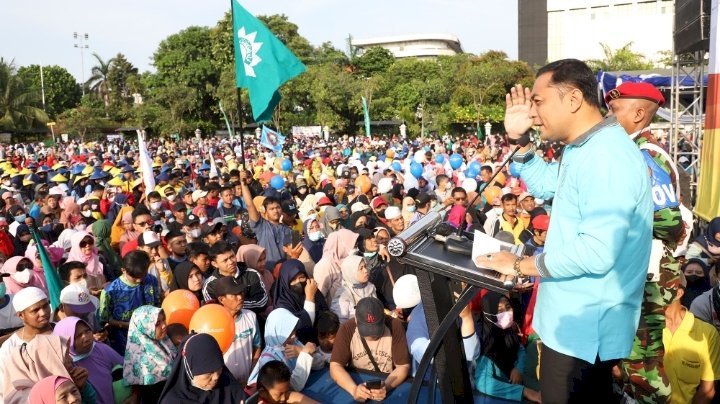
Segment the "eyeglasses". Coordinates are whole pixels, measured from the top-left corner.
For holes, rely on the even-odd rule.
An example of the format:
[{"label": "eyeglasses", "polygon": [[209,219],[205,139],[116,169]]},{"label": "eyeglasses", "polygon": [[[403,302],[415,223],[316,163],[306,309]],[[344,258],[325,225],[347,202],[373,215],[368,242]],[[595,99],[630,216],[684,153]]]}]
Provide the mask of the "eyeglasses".
[{"label": "eyeglasses", "polygon": [[25,264],[21,264],[16,267],[16,272],[21,272],[27,270],[31,270],[35,267],[31,264],[23,263]]},{"label": "eyeglasses", "polygon": [[80,248],[86,248],[86,247],[94,245],[94,242],[91,240],[82,240],[79,245]]}]

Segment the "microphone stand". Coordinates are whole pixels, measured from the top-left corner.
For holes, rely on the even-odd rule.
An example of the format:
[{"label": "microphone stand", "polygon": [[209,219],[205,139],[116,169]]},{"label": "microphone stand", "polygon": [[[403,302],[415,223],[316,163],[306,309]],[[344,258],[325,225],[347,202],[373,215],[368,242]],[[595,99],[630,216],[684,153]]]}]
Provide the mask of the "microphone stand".
[{"label": "microphone stand", "polygon": [[468,237],[462,234],[465,226],[465,218],[470,209],[478,198],[479,198],[486,187],[491,184],[505,166],[509,164],[515,154],[523,147],[527,146],[530,142],[530,137],[528,132],[518,139],[517,145],[505,160],[495,171],[489,180],[481,186],[473,200],[469,202],[464,211],[461,222],[456,232],[448,236],[445,244],[447,251],[470,256],[472,251],[472,241],[468,239]]}]

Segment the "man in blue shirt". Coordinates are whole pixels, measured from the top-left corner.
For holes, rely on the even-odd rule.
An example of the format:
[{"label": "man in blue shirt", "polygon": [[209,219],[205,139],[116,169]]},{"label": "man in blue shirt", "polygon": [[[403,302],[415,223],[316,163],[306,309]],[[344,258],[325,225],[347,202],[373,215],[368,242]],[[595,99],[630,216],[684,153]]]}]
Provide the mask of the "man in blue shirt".
[{"label": "man in blue shirt", "polygon": [[653,213],[648,171],[640,152],[614,118],[603,119],[596,94],[597,83],[591,70],[582,61],[567,59],[550,63],[539,70],[532,91],[517,85],[507,96],[505,127],[510,138],[517,140],[533,126],[537,126],[543,140],[565,143],[560,163],[546,163],[536,156],[532,145],[522,147],[513,160],[519,164],[521,176],[534,196],[545,199],[554,198],[551,220],[543,253],[533,257],[519,258],[509,253],[500,253],[478,257],[476,264],[507,274],[542,277],[537,300],[533,325],[543,342],[540,369],[540,383],[543,402],[612,402],[612,365],[629,355],[640,314],[640,307],[650,253]]}]

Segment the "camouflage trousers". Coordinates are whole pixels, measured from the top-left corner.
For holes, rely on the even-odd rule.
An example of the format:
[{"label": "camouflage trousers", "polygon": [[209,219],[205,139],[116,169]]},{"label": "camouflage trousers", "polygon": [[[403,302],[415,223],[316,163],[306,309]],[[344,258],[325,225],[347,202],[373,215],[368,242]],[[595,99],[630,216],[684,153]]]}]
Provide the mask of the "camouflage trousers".
[{"label": "camouflage trousers", "polygon": [[664,403],[669,402],[671,390],[669,381],[663,365],[664,348],[662,339],[665,322],[664,309],[674,300],[680,281],[680,263],[670,254],[666,252],[660,262],[660,279],[656,282],[649,282],[645,284],[640,320],[630,356],[623,363],[624,376],[626,380],[625,391],[640,403]]}]

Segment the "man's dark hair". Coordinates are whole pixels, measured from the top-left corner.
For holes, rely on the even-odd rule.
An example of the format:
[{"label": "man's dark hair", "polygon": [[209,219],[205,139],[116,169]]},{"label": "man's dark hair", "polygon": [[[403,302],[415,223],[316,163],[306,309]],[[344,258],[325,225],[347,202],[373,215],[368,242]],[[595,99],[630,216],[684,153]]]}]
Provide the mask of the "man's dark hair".
[{"label": "man's dark hair", "polygon": [[517,196],[511,193],[506,193],[508,194],[504,194],[501,198],[501,202],[503,203],[511,201],[517,201]]},{"label": "man's dark hair", "polygon": [[267,196],[263,202],[263,207],[267,210],[268,207],[273,204],[281,204],[280,200],[278,198],[271,196],[268,197]]},{"label": "man's dark hair", "polygon": [[151,192],[147,195],[147,199],[162,199],[162,198],[159,192],[156,191],[152,191],[154,192]]},{"label": "man's dark hair", "polygon": [[439,174],[441,175],[436,176],[436,183],[440,183],[442,180],[447,179],[449,180],[449,178],[448,176],[444,174]]},{"label": "man's dark hair", "polygon": [[239,177],[240,175],[240,171],[237,169],[232,169],[234,170],[230,170],[229,175],[231,177]]},{"label": "man's dark hair", "polygon": [[86,265],[82,262],[78,261],[67,261],[59,267],[58,271],[60,277],[62,281],[66,283],[69,281],[69,277],[72,270],[79,269],[86,269]]},{"label": "man's dark hair", "polygon": [[221,194],[226,191],[230,191],[230,192],[234,193],[234,188],[231,186],[222,186],[224,187],[220,188],[220,194]]},{"label": "man's dark hair", "polygon": [[[536,78],[546,73],[551,73],[550,83],[558,87],[566,87],[567,86],[577,88],[582,92],[584,100],[590,105],[599,109],[600,105],[597,95],[597,82],[595,76],[590,68],[582,61],[575,59],[563,59],[548,64],[539,69],[536,75]],[[561,88],[559,88],[562,97],[566,91]]]},{"label": "man's dark hair", "polygon": [[187,245],[186,252],[188,259],[194,259],[201,255],[209,255],[209,247],[207,243],[201,242],[192,242]]},{"label": "man's dark hair", "polygon": [[452,189],[451,195],[453,195],[458,192],[465,194],[467,197],[467,192],[464,188],[460,187],[456,187]]},{"label": "man's dark hair", "polygon": [[338,333],[337,332],[340,326],[339,317],[334,313],[330,311],[325,310],[320,312],[317,316],[316,325],[317,323],[317,331],[319,335],[324,334],[326,335]]},{"label": "man's dark hair", "polygon": [[134,224],[137,218],[138,217],[144,215],[151,215],[150,210],[149,212],[148,208],[143,205],[140,205],[134,209],[132,213],[132,217],[133,221]]},{"label": "man's dark hair", "polygon": [[100,191],[104,191],[105,187],[102,185],[98,184],[94,184],[91,188],[91,192]]},{"label": "man's dark hair", "polygon": [[487,165],[482,165],[480,169],[480,172],[485,172],[492,173],[493,171],[491,167]]},{"label": "man's dark hair", "polygon": [[283,362],[276,360],[272,360],[263,365],[259,372],[257,380],[259,387],[268,390],[273,388],[278,383],[290,382],[291,373],[288,367]]},{"label": "man's dark hair", "polygon": [[214,261],[220,255],[229,252],[233,252],[232,246],[224,241],[218,241],[210,247],[209,252],[209,257]]},{"label": "man's dark hair", "polygon": [[148,273],[148,269],[151,262],[149,255],[145,251],[139,250],[135,250],[128,253],[123,259],[123,267],[128,275],[134,278],[144,278]]}]

